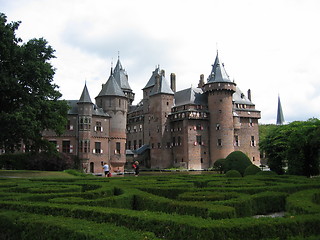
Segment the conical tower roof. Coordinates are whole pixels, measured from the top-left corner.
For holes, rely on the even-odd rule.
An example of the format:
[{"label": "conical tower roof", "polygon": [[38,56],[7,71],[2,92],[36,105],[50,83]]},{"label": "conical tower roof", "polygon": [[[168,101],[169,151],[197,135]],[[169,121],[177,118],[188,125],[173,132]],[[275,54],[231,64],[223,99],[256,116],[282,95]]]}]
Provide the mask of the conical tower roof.
[{"label": "conical tower roof", "polygon": [[86,83],[85,85],[80,98],[78,102],[79,103],[89,103],[93,104],[93,102],[91,100],[88,89],[87,88]]},{"label": "conical tower roof", "polygon": [[113,75],[111,75],[106,83],[107,84],[103,84],[102,89],[98,95],[99,96],[118,96],[125,97],[125,95],[124,93],[118,84],[116,80]]},{"label": "conical tower roof", "polygon": [[284,122],[284,118],[281,104],[280,97],[279,95],[278,98],[278,103],[277,116],[277,120],[276,124],[279,125],[283,125],[285,121]]},{"label": "conical tower roof", "polygon": [[128,76],[126,72],[123,68],[119,58],[118,59],[118,60],[115,68],[113,72],[113,75],[121,89],[126,90],[132,90],[129,84],[128,80]]},{"label": "conical tower roof", "polygon": [[218,55],[218,51],[216,57],[214,64],[212,65],[212,69],[211,73],[208,78],[208,83],[213,82],[231,82],[231,80],[229,78],[229,76],[226,71],[224,67],[224,64],[220,62],[219,56]]}]

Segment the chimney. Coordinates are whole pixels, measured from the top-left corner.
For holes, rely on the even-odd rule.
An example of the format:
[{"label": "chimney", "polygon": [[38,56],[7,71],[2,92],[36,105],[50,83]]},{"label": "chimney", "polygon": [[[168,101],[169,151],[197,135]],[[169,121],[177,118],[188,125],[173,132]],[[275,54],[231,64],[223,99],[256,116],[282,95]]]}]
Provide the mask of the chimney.
[{"label": "chimney", "polygon": [[161,72],[161,74],[164,78],[165,76],[165,70],[162,69]]},{"label": "chimney", "polygon": [[251,90],[249,88],[247,94],[248,96],[248,98],[251,102]]},{"label": "chimney", "polygon": [[155,78],[156,81],[155,82],[156,91],[158,92],[160,88],[160,76],[158,75],[156,75]]},{"label": "chimney", "polygon": [[176,92],[176,77],[175,73],[171,73],[170,78],[171,86],[170,86],[173,92]]},{"label": "chimney", "polygon": [[202,88],[204,84],[204,74],[202,74],[201,73],[200,78],[198,85],[198,88]]}]

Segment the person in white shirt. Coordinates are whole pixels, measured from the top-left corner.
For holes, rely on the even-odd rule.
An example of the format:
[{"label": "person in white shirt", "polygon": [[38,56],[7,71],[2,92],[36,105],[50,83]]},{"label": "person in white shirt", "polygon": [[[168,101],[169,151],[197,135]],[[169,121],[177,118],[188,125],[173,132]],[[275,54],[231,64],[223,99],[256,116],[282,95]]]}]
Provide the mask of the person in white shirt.
[{"label": "person in white shirt", "polygon": [[104,171],[105,177],[108,177],[109,175],[110,169],[108,164],[106,163],[104,163],[103,167],[102,167]]}]

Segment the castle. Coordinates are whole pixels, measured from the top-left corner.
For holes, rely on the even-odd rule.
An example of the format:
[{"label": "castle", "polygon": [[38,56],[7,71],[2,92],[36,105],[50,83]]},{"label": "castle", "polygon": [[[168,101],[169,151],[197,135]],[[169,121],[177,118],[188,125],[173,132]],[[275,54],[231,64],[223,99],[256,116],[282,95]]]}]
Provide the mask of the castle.
[{"label": "castle", "polygon": [[197,89],[192,87],[176,92],[176,76],[172,73],[170,77],[170,85],[166,78],[165,71],[156,67],[143,89],[143,99],[136,105],[132,105],[134,98],[134,94],[128,82],[128,76],[118,59],[115,69],[111,69],[110,76],[93,103],[85,85],[79,100],[68,101],[70,106],[67,129],[64,135],[58,137],[52,131],[46,131],[43,136],[55,144],[60,152],[77,155],[83,163],[83,167],[86,171],[94,173],[102,172],[101,168],[102,162],[109,162],[112,172],[123,172],[126,164],[133,159],[138,160],[142,167],[156,169],[175,167],[198,170],[211,168],[215,161],[226,156],[237,149],[247,154],[253,164],[260,165],[260,155],[258,147],[259,136],[258,121],[260,114],[251,100],[251,90],[245,95],[229,77],[217,54],[211,72],[206,82],[201,74]]}]

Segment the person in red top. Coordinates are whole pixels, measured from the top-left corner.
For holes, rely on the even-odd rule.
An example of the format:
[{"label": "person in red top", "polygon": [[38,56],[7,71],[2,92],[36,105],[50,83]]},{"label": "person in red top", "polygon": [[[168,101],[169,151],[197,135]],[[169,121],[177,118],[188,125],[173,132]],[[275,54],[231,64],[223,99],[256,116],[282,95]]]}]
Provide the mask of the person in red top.
[{"label": "person in red top", "polygon": [[135,161],[133,165],[134,170],[136,178],[139,174],[139,162],[137,161]]}]

